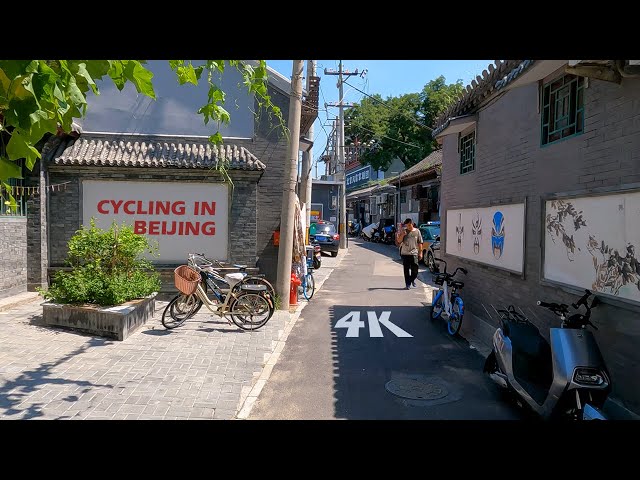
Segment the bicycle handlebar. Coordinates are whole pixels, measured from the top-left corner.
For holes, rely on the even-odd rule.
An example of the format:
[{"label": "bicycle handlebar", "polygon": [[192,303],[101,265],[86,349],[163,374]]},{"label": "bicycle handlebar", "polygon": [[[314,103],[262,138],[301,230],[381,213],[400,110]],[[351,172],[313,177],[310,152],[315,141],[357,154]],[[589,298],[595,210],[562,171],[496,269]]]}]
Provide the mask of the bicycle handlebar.
[{"label": "bicycle handlebar", "polygon": [[468,270],[465,268],[461,267],[457,267],[453,274],[451,274],[447,273],[446,268],[447,270],[447,263],[444,259],[436,258],[434,256],[434,260],[438,262],[444,263],[445,266],[443,274],[447,275],[447,276],[451,277],[455,276],[458,271],[458,270],[462,271],[465,275],[468,274]]},{"label": "bicycle handlebar", "polygon": [[574,309],[577,309],[581,306],[579,305],[583,305],[587,306],[586,302],[587,300],[592,294],[587,288],[584,295],[577,301],[578,302],[572,304],[572,305]]}]

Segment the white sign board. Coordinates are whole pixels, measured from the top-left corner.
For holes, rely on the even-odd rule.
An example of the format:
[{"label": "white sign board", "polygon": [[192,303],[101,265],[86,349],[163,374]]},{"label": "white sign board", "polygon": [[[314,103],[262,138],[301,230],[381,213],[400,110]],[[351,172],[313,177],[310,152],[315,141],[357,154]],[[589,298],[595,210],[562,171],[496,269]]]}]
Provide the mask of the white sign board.
[{"label": "white sign board", "polygon": [[120,225],[124,222],[133,226],[136,233],[146,234],[150,239],[158,241],[160,258],[154,257],[155,262],[178,263],[186,263],[188,252],[200,252],[211,258],[223,260],[228,259],[228,185],[217,183],[205,183],[138,181],[105,181],[83,180],[82,185],[83,195],[83,225],[88,226],[92,217],[96,219],[96,225],[102,228],[108,228],[114,220]]},{"label": "white sign board", "polygon": [[640,192],[622,194],[613,194],[546,201],[545,209],[544,278],[550,280],[635,301],[640,301],[640,265],[638,261],[640,254]]},{"label": "white sign board", "polygon": [[446,254],[465,258],[519,273],[523,273],[524,255],[524,249],[525,203],[516,203],[482,208],[452,209],[447,210],[446,237]]}]

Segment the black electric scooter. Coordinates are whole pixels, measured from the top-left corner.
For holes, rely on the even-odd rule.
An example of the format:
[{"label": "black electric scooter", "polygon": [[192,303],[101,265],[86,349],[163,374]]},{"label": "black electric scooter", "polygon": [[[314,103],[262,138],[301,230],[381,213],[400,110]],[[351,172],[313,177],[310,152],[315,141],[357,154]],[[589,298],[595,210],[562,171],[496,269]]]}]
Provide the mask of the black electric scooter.
[{"label": "black electric scooter", "polygon": [[537,301],[538,305],[548,309],[562,319],[561,328],[550,328],[551,345],[541,336],[536,326],[511,306],[506,310],[498,310],[502,317],[500,326],[493,335],[493,348],[485,363],[484,370],[498,385],[514,393],[517,397],[545,419],[562,417],[577,420],[606,419],[601,409],[611,390],[610,376],[593,334],[585,328],[589,325],[597,329],[590,321],[591,309],[598,305],[599,299],[594,297],[590,306],[587,302],[592,293],[587,289],[585,295],[572,305],[577,311],[582,305],[587,310],[585,314],[576,313],[568,317],[568,305]]}]

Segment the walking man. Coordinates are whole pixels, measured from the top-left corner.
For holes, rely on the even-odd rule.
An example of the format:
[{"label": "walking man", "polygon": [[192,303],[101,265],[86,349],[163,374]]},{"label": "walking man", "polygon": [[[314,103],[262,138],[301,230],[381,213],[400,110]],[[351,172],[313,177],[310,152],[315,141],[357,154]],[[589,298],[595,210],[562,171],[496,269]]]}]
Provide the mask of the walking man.
[{"label": "walking man", "polygon": [[411,286],[416,287],[415,280],[418,274],[418,263],[422,256],[422,252],[423,240],[419,229],[415,228],[412,219],[408,218],[404,221],[404,225],[398,225],[398,230],[396,234],[396,243],[400,248],[400,252],[403,263],[404,274],[406,289],[410,289]]}]

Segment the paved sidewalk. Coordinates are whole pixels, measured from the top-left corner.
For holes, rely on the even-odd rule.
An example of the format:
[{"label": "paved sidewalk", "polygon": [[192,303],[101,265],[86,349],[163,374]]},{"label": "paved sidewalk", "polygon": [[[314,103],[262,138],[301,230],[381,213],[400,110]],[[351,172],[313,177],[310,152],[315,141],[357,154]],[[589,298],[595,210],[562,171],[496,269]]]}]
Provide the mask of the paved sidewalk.
[{"label": "paved sidewalk", "polygon": [[[256,383],[269,359],[297,316],[277,311],[266,326],[255,332],[245,332],[206,311],[198,314],[180,327],[170,331],[161,326],[160,318],[166,302],[157,301],[155,315],[148,323],[125,341],[119,342],[43,326],[41,302],[31,303],[0,312],[0,419],[233,419]],[[321,283],[339,258],[323,257],[323,266],[315,273],[317,282]],[[296,314],[308,303],[302,298]]]}]

